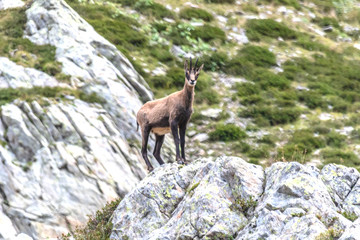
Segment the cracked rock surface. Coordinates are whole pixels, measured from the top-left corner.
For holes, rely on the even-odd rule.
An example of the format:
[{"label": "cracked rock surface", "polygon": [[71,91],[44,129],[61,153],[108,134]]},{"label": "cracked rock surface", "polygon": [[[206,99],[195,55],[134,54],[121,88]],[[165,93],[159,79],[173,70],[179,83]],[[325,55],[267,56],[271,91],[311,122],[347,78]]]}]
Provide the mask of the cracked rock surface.
[{"label": "cracked rock surface", "polygon": [[[136,72],[127,58],[97,32],[62,0],[33,0],[26,11],[27,21],[24,36],[36,44],[49,44],[56,47],[56,60],[62,63],[62,72],[71,76],[71,83],[63,83],[41,71],[21,66],[4,57],[0,57],[0,88],[66,87],[80,90],[88,94],[95,93],[105,101],[101,103],[87,103],[72,96],[64,96],[60,99],[49,99],[38,96],[35,101],[28,102],[18,99],[1,107],[0,112],[0,239],[54,239],[87,221],[87,215],[92,215],[109,201],[122,197],[132,189],[148,173],[138,148],[141,141],[140,133],[136,131],[136,113],[142,104],[142,100],[152,99],[152,94],[143,78]],[[0,9],[23,6],[23,2],[14,0],[8,1],[0,0]],[[164,143],[163,154],[164,158],[170,160],[171,153],[168,149],[168,139]],[[153,166],[158,165],[149,153]],[[154,145],[151,139],[150,148]]]},{"label": "cracked rock surface", "polygon": [[[157,169],[138,184],[120,203],[113,215],[113,228],[111,239],[226,239],[315,239],[326,236],[331,236],[342,239],[359,239],[359,220],[353,221],[356,217],[360,216],[358,212],[360,208],[355,199],[360,198],[358,187],[360,174],[353,168],[332,164],[326,165],[321,171],[315,167],[302,165],[296,162],[285,163],[279,162],[265,169],[260,166],[248,163],[240,158],[223,156],[214,161],[210,159],[200,159],[184,167],[174,164],[167,164]],[[354,215],[353,219],[344,216]]]}]

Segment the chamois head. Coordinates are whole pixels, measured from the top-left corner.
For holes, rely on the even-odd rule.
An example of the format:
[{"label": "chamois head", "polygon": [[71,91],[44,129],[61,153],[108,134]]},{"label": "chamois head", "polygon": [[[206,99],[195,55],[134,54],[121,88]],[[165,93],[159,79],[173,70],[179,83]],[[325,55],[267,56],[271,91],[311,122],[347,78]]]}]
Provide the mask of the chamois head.
[{"label": "chamois head", "polygon": [[188,68],[188,63],[186,59],[184,65],[185,74],[185,78],[186,84],[187,84],[192,87],[194,87],[196,84],[197,79],[204,65],[203,63],[198,69],[197,67],[198,59],[197,59],[194,67],[192,67],[192,60],[190,56],[190,68]]}]

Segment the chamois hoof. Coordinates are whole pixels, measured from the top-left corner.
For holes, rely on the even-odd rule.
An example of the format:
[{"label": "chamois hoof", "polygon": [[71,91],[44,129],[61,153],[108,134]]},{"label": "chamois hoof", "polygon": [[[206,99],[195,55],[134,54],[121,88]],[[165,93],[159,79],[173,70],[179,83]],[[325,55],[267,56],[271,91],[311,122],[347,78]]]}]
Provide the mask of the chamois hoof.
[{"label": "chamois hoof", "polygon": [[178,159],[180,160],[177,160],[177,163],[181,165],[184,165],[185,163],[182,159]]},{"label": "chamois hoof", "polygon": [[150,173],[155,169],[153,167],[148,167],[148,172]]}]

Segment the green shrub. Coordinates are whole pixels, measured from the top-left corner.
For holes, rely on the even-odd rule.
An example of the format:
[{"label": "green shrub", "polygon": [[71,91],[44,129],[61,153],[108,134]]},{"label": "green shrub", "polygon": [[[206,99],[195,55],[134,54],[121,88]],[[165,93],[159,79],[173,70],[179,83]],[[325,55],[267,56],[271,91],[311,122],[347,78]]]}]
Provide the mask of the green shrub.
[{"label": "green shrub", "polygon": [[213,15],[208,12],[202,9],[190,7],[186,7],[188,8],[184,8],[180,11],[179,16],[181,18],[191,20],[192,18],[201,19],[207,22],[209,22],[213,20]]},{"label": "green shrub", "polygon": [[144,15],[149,16],[151,16],[157,19],[170,18],[174,19],[175,17],[175,13],[168,9],[164,6],[151,0],[137,0],[134,6],[136,8],[135,9]]},{"label": "green shrub", "polygon": [[274,38],[282,37],[284,39],[296,39],[298,34],[293,30],[290,29],[285,25],[281,23],[275,21],[271,19],[252,19],[247,20],[245,28],[246,26],[247,37],[251,40],[255,41],[259,41],[261,40],[263,36]]},{"label": "green shrub", "polygon": [[270,135],[264,135],[264,136],[256,142],[261,143],[263,143],[273,147],[275,146],[276,138],[274,136]]},{"label": "green shrub", "polygon": [[305,103],[307,107],[311,108],[309,109],[321,108],[323,109],[327,107],[327,103],[326,102],[318,92],[314,91],[303,91],[298,94],[299,98],[300,101]]},{"label": "green shrub", "polygon": [[251,95],[244,97],[243,97],[240,99],[240,103],[246,106],[256,104],[260,104],[264,102],[264,99],[259,95],[254,94],[256,95]]},{"label": "green shrub", "polygon": [[270,87],[275,87],[282,90],[289,88],[290,84],[290,80],[289,82],[285,77],[282,76],[269,71],[262,71],[254,77],[254,81],[259,83],[262,89],[267,89]]},{"label": "green shrub", "polygon": [[247,155],[251,158],[265,158],[269,157],[269,152],[267,148],[265,147],[258,147],[260,148],[255,148],[250,150]]},{"label": "green shrub", "polygon": [[235,0],[205,0],[206,3],[217,3],[222,4],[226,3],[231,4],[235,2]]},{"label": "green shrub", "polygon": [[93,4],[70,3],[71,7],[81,15],[86,21],[92,25],[97,32],[108,40],[115,45],[118,49],[122,50],[122,48],[132,50],[146,47],[148,44],[148,40],[144,34],[140,31],[134,29],[134,26],[139,28],[139,24],[135,20],[120,14],[115,14],[114,10],[110,6]]},{"label": "green shrub", "polygon": [[272,126],[282,124],[291,123],[297,120],[300,115],[301,111],[299,109],[291,107],[292,108],[280,108],[269,106],[258,105],[256,106],[251,106],[239,113],[239,116],[242,117],[250,118],[250,117],[255,119],[255,122],[261,126],[266,126],[270,125]]},{"label": "green shrub", "polygon": [[172,54],[170,52],[168,48],[169,47],[163,46],[156,47],[154,46],[150,48],[150,54],[157,59],[162,62],[165,63],[169,62],[174,60],[174,58]]},{"label": "green shrub", "polygon": [[239,57],[243,57],[243,58],[257,66],[262,67],[270,67],[276,65],[276,59],[275,55],[266,48],[265,48],[258,46],[251,45],[247,45],[240,50],[238,54]]},{"label": "green shrub", "polygon": [[193,32],[195,28],[191,25],[190,24],[177,22],[178,23],[174,23],[169,29],[169,32],[167,33],[167,37],[173,44],[181,46],[182,45],[191,45],[189,39],[192,38],[192,32]]},{"label": "green shrub", "polygon": [[235,143],[231,146],[232,150],[236,152],[245,153],[249,152],[251,148],[250,145],[245,142],[240,141]]},{"label": "green shrub", "polygon": [[332,131],[326,135],[326,144],[331,147],[340,148],[346,145],[345,139],[346,141],[346,136],[342,135],[339,134],[333,131]]},{"label": "green shrub", "polygon": [[111,217],[114,211],[115,211],[121,200],[122,199],[118,199],[106,204],[102,209],[96,212],[95,216],[90,216],[87,224],[83,228],[79,227],[76,228],[73,234],[66,234],[68,235],[63,234],[60,238],[62,240],[69,240],[73,238],[77,240],[84,239],[95,239],[102,240],[109,239],[113,226],[111,221]]},{"label": "green shrub", "polygon": [[260,2],[267,3],[272,3],[276,5],[285,5],[294,7],[296,10],[300,10],[301,9],[301,5],[300,5],[298,0],[260,0]]},{"label": "green shrub", "polygon": [[184,86],[185,81],[185,77],[184,70],[182,68],[176,67],[172,67],[167,70],[166,76],[172,79],[172,85],[175,87],[180,88]]},{"label": "green shrub", "polygon": [[312,19],[312,23],[313,22],[317,24],[321,27],[326,27],[331,26],[340,30],[342,30],[341,26],[339,24],[337,19],[329,17],[325,17],[323,18],[318,18]]},{"label": "green shrub", "polygon": [[278,155],[284,157],[286,160],[291,161],[305,162],[307,159],[307,155],[314,151],[316,149],[325,147],[326,142],[322,137],[316,136],[308,129],[303,130],[299,130],[295,131],[292,137],[288,143],[283,147],[278,149]]},{"label": "green shrub", "polygon": [[155,28],[158,33],[159,31],[159,33],[167,30],[168,26],[168,24],[161,22],[154,22],[150,25]]},{"label": "green shrub", "polygon": [[308,151],[307,150],[305,146],[301,144],[286,144],[286,145],[278,149],[278,157],[279,157],[287,161],[296,161],[301,163],[305,163],[307,160]]},{"label": "green shrub", "polygon": [[210,55],[204,55],[202,58],[202,60],[204,64],[204,70],[216,71],[223,70],[228,63],[229,62],[229,58],[226,53],[220,52],[214,52]]},{"label": "green shrub", "polygon": [[246,83],[236,83],[235,87],[237,91],[237,95],[239,96],[246,97],[251,95],[258,94],[260,93],[260,89],[258,85],[248,82],[244,82]]},{"label": "green shrub", "polygon": [[208,105],[219,104],[221,100],[220,96],[218,93],[218,92],[211,88],[198,92],[197,90],[195,98],[196,103],[207,103]]},{"label": "green shrub", "polygon": [[217,126],[216,124],[215,130],[209,133],[210,140],[215,141],[232,141],[244,139],[246,137],[246,133],[243,131],[240,128],[233,124],[218,124]]},{"label": "green shrub", "polygon": [[327,47],[320,43],[316,41],[312,40],[310,36],[303,34],[298,37],[296,42],[294,43],[297,45],[307,50],[312,51],[323,51],[327,49]]},{"label": "green shrub", "polygon": [[199,38],[206,42],[208,42],[212,40],[216,40],[217,39],[222,41],[222,42],[226,40],[226,36],[224,31],[217,27],[212,26],[207,24],[204,24],[206,25],[200,27],[196,27],[191,33],[191,37],[195,39]]},{"label": "green shrub", "polygon": [[241,6],[243,11],[247,12],[251,12],[257,14],[259,13],[258,9],[255,4],[247,3],[243,3]]},{"label": "green shrub", "polygon": [[330,128],[327,127],[322,125],[317,125],[312,127],[314,133],[321,134],[326,134],[330,133]]},{"label": "green shrub", "polygon": [[224,72],[228,74],[235,75],[237,75],[248,76],[252,74],[254,67],[255,66],[242,57],[240,57],[236,56],[229,61],[224,68]]},{"label": "green shrub", "polygon": [[17,99],[21,99],[27,101],[39,100],[39,96],[49,98],[62,98],[66,95],[71,95],[77,98],[87,102],[92,103],[96,102],[98,103],[102,103],[105,101],[95,93],[87,94],[80,90],[75,90],[67,88],[55,87],[35,87],[31,88],[15,88],[17,89],[10,88],[6,88],[0,89],[0,106],[11,102]]},{"label": "green shrub", "polygon": [[359,168],[360,166],[360,161],[358,157],[352,152],[346,151],[345,152],[337,149],[325,149],[321,151],[321,154],[324,160],[323,164],[325,165],[330,163],[334,163],[344,165],[351,167],[354,167]]}]

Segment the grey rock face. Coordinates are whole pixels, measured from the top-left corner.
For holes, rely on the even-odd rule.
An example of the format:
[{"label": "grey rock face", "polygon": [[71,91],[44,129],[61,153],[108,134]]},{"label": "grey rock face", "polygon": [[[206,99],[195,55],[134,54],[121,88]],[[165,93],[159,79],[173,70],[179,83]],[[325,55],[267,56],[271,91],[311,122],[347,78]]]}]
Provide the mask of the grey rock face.
[{"label": "grey rock face", "polygon": [[25,3],[20,0],[0,0],[0,10],[2,10],[10,8],[22,7],[24,4]]},{"label": "grey rock face", "polygon": [[64,84],[59,84],[56,79],[42,72],[35,69],[29,68],[25,68],[15,63],[4,57],[0,57],[0,88],[20,88],[18,87],[30,88],[34,86],[44,87],[46,86],[50,87],[61,86],[67,86]]},{"label": "grey rock face", "polygon": [[[69,96],[62,100],[39,99],[30,103],[19,100],[1,107],[0,122],[0,239],[40,239],[55,238],[70,231],[69,226],[73,228],[86,222],[88,215],[93,214],[109,201],[125,195],[147,174],[137,144],[141,140],[140,133],[136,131],[136,121],[135,114],[142,104],[142,100],[152,99],[152,95],[142,77],[136,72],[131,64],[117,49],[101,36],[62,0],[35,0],[27,11],[26,37],[36,44],[50,44],[56,46],[56,59],[63,64],[63,73],[70,75],[74,80],[71,86],[59,82],[54,78],[40,71],[20,66],[6,58],[0,58],[0,88],[31,88],[35,86],[65,87],[80,88],[87,93],[95,92],[105,100],[103,104],[89,104]],[[165,141],[164,157],[169,156]],[[0,1],[1,4],[11,1]]]},{"label": "grey rock face", "polygon": [[250,164],[239,158],[225,157],[214,162],[207,160],[198,161],[182,168],[175,164],[162,167],[157,169],[140,183],[135,190],[128,194],[118,207],[114,215],[113,223],[114,227],[111,239],[160,239],[193,239],[200,238],[218,239],[232,236],[247,224],[246,210],[251,211],[251,206],[245,205],[250,201],[256,201],[262,192],[262,186],[264,178],[264,173],[261,167]]},{"label": "grey rock face", "polygon": [[0,151],[0,186],[2,209],[0,216],[9,227],[4,228],[0,227],[0,236],[14,235],[23,232],[36,239],[44,239],[48,237],[56,237],[68,231],[65,223],[69,223],[73,226],[78,225],[86,221],[87,215],[92,214],[107,202],[130,191],[140,179],[146,175],[145,169],[137,159],[138,151],[131,147],[114,126],[114,122],[106,111],[101,106],[92,106],[79,100],[75,100],[70,102],[54,103],[49,106],[41,106],[35,101],[30,104],[19,101],[14,104],[2,105],[1,121],[4,134]]},{"label": "grey rock face", "polygon": [[351,205],[345,201],[352,194],[360,198],[356,185],[360,174],[354,169],[332,164],[325,166],[322,171],[310,166],[305,166],[295,162],[289,163],[276,163],[264,170],[259,166],[250,164],[239,158],[231,157],[221,157],[214,161],[202,159],[182,168],[176,164],[168,164],[158,169],[148,176],[133,190],[125,197],[114,213],[111,239],[239,239],[315,239],[326,236],[331,236],[342,239],[359,239],[359,220],[353,222],[340,214],[347,210],[343,206]]},{"label": "grey rock face", "polygon": [[[86,81],[96,81],[102,84],[115,84],[119,82],[123,83],[127,87],[123,89],[117,89],[117,93],[124,97],[134,89],[137,91],[144,100],[152,100],[152,93],[147,89],[147,85],[143,78],[135,71],[131,64],[116,48],[100,35],[72,9],[62,0],[36,0],[27,11],[26,37],[36,44],[50,44],[56,47],[56,59],[63,64],[63,72],[69,75],[78,77]],[[121,94],[121,91],[125,92]]]}]

